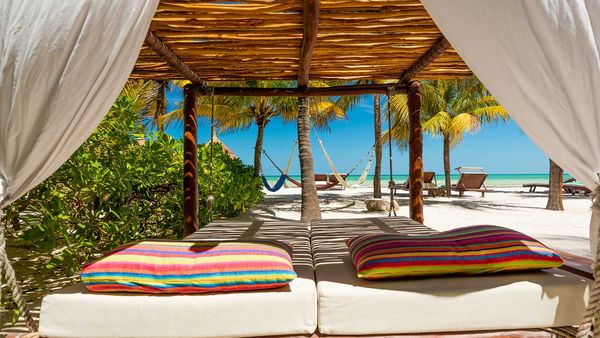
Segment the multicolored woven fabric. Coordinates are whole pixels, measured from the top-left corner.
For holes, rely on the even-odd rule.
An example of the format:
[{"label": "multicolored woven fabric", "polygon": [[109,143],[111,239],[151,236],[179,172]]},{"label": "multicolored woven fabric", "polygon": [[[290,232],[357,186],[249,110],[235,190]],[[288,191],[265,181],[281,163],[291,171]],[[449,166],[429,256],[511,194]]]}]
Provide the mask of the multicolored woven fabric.
[{"label": "multicolored woven fabric", "polygon": [[470,226],[426,236],[406,236],[398,234],[373,234],[354,237],[346,241],[359,278],[368,279],[384,279],[400,277],[457,274],[471,275],[523,270],[552,268],[561,266],[563,262],[558,254],[531,237],[513,230],[496,226]]},{"label": "multicolored woven fabric", "polygon": [[85,266],[82,270],[81,279],[88,290],[99,292],[185,293],[236,291],[276,288],[287,284],[296,277],[291,260],[292,249],[289,245],[274,241],[227,241],[223,242],[209,241],[143,241],[141,242],[122,246],[110,252],[104,257]]}]

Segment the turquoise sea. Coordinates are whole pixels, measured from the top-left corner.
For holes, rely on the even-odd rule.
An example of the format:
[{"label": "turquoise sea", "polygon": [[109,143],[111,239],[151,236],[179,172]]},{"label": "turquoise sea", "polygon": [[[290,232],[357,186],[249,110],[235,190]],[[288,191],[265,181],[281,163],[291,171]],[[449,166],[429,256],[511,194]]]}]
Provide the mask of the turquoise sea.
[{"label": "turquoise sea", "polygon": [[[486,187],[513,187],[528,183],[548,183],[548,174],[489,174],[486,183]],[[406,181],[408,175],[404,174],[393,175],[395,182],[400,183]],[[356,184],[360,176],[361,175],[350,175],[347,180],[350,185]],[[436,176],[438,185],[444,185],[444,175],[436,172]],[[268,181],[272,184],[276,182],[280,175],[273,175],[271,176],[267,176]],[[363,186],[372,186],[373,180],[373,176],[369,175]],[[451,177],[452,183],[456,183],[459,177],[459,174],[452,174]],[[389,175],[384,174],[382,177],[382,182],[384,186],[389,179]],[[293,179],[300,180],[300,175],[290,175]],[[565,180],[569,178],[569,176],[565,175]]]}]

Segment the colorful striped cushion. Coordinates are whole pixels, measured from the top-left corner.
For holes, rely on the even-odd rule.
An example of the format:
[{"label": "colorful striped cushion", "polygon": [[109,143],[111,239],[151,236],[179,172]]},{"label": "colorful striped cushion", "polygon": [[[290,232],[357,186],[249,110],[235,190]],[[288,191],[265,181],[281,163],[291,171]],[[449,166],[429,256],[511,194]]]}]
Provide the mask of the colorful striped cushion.
[{"label": "colorful striped cushion", "polygon": [[398,234],[374,234],[355,237],[346,241],[354,264],[357,270],[358,277],[371,280],[413,276],[426,276],[456,274],[472,275],[522,270],[553,268],[561,266],[562,261],[559,255],[536,240],[519,232],[498,226],[470,226],[426,236],[406,236]]},{"label": "colorful striped cushion", "polygon": [[81,277],[86,288],[92,291],[103,292],[183,293],[194,293],[251,290],[276,288],[287,284],[296,277],[291,260],[291,248],[288,244],[272,241],[161,241],[151,240],[122,246],[110,252],[104,257],[83,267]]}]

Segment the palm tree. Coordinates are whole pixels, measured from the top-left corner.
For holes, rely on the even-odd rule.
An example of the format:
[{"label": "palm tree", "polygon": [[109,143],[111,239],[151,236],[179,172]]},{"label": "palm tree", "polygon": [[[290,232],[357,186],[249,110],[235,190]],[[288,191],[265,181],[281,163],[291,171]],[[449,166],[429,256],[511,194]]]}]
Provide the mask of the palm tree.
[{"label": "palm tree", "polygon": [[563,173],[563,169],[551,159],[549,161],[549,191],[547,204],[546,209],[553,210],[564,210],[563,206],[562,195]]},{"label": "palm tree", "polygon": [[[280,118],[285,122],[295,122],[298,115],[298,106],[296,97],[240,97],[214,96],[215,125],[219,132],[231,132],[246,130],[255,124],[258,130],[254,150],[254,175],[258,177],[262,167],[261,162],[265,128],[273,118]],[[315,127],[328,130],[328,123],[333,119],[345,118],[345,113],[347,106],[342,99],[333,100],[328,98],[315,98],[310,100],[310,106],[312,122]],[[260,88],[284,88],[293,86],[292,81],[245,81],[219,84],[223,86],[234,86]],[[211,117],[212,107],[212,98],[208,96],[200,96],[197,103],[197,114],[206,118]],[[179,108],[168,113],[160,119],[164,125],[183,120],[183,110]],[[316,85],[325,86],[324,82]]]},{"label": "palm tree", "polygon": [[[450,149],[461,143],[465,133],[474,133],[478,131],[482,124],[509,120],[509,115],[497,102],[478,79],[474,78],[456,80],[438,80],[424,81],[421,86],[422,98],[421,112],[422,116],[422,130],[432,135],[443,137],[443,156],[446,192],[447,197],[451,194],[450,165]],[[392,130],[392,135],[396,143],[402,148],[406,148],[408,140],[408,113],[406,109],[406,95],[397,95],[391,98],[392,111],[394,122]]]}]

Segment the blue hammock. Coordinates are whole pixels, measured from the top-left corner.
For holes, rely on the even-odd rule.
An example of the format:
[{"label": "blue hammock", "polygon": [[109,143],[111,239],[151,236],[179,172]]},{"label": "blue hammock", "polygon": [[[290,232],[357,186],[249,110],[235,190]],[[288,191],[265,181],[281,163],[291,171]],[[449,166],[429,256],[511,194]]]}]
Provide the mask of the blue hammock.
[{"label": "blue hammock", "polygon": [[287,178],[287,175],[281,175],[279,179],[277,181],[273,186],[270,186],[269,183],[264,175],[262,175],[262,180],[265,187],[265,188],[271,192],[275,192],[281,189],[284,185]]}]

